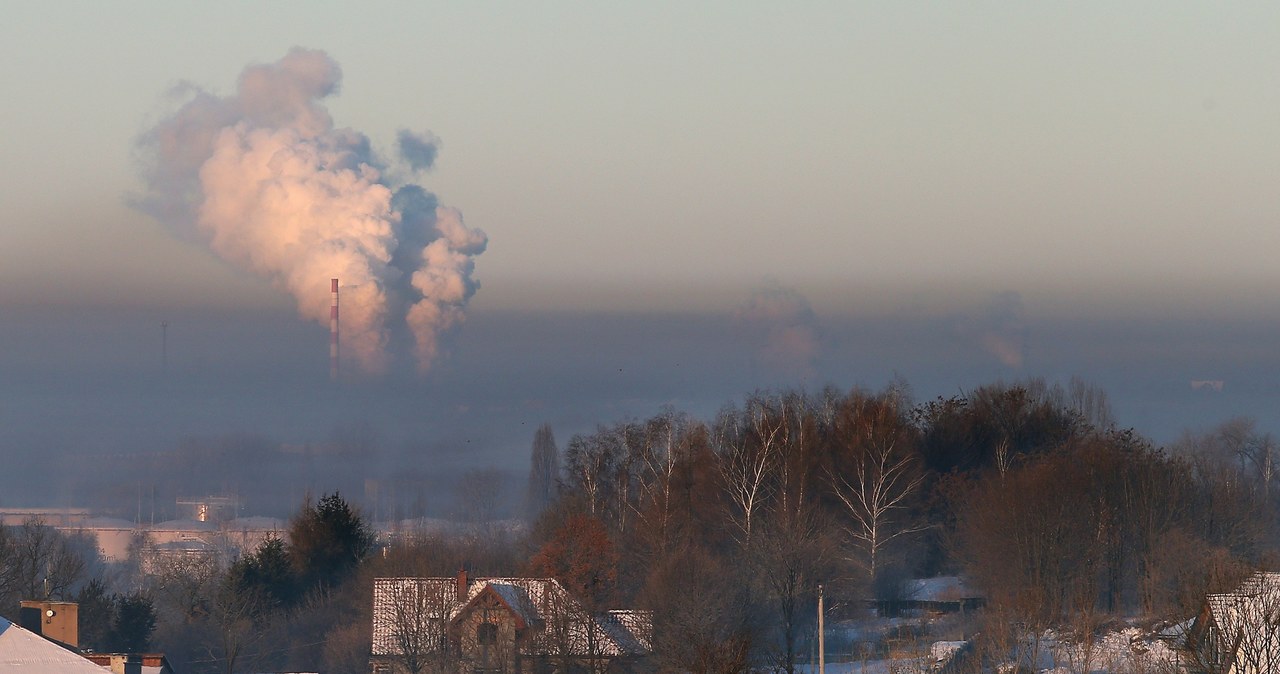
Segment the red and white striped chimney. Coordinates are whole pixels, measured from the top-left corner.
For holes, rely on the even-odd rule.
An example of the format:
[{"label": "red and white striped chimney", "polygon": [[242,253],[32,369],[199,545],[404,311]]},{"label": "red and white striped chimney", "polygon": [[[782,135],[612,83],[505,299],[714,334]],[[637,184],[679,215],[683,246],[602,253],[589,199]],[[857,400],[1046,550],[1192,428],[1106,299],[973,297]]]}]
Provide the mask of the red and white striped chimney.
[{"label": "red and white striped chimney", "polygon": [[331,282],[331,291],[332,295],[330,329],[330,372],[331,380],[337,381],[339,373],[339,281],[336,277]]}]

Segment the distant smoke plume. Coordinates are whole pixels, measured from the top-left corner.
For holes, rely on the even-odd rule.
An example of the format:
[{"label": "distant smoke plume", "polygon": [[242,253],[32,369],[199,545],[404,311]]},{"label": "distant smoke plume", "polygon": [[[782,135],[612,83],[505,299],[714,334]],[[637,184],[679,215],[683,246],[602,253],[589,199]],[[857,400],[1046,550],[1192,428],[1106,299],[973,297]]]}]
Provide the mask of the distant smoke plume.
[{"label": "distant smoke plume", "polygon": [[814,362],[820,351],[815,314],[806,299],[797,291],[770,280],[762,287],[756,289],[748,300],[736,311],[736,317],[747,329],[754,331],[761,340],[758,351],[762,361],[771,368],[794,375],[808,377],[814,373]]},{"label": "distant smoke plume", "polygon": [[964,338],[975,341],[981,348],[997,358],[1004,365],[1015,368],[1021,367],[1024,359],[1026,332],[1022,298],[1017,292],[1010,291],[995,294],[983,310],[977,314],[957,319],[957,332]]},{"label": "distant smoke plume", "polygon": [[[479,285],[471,278],[474,256],[482,253],[488,240],[482,231],[465,227],[460,212],[439,206],[434,196],[416,184],[393,185],[386,177],[389,167],[374,154],[368,137],[352,129],[336,128],[321,100],[339,91],[340,67],[324,52],[296,48],[276,63],[250,66],[241,73],[235,95],[222,97],[187,85],[188,101],[140,139],[147,190],[136,202],[139,207],[180,230],[193,231],[224,259],[271,280],[295,296],[301,316],[326,324],[329,310],[328,279],[339,278],[342,285],[342,356],[365,372],[378,373],[388,366],[389,329],[405,324],[412,333],[419,370],[425,371],[436,356],[441,333],[462,320],[464,307]],[[436,139],[401,131],[396,141],[401,161],[414,172],[428,169],[436,159]]]}]

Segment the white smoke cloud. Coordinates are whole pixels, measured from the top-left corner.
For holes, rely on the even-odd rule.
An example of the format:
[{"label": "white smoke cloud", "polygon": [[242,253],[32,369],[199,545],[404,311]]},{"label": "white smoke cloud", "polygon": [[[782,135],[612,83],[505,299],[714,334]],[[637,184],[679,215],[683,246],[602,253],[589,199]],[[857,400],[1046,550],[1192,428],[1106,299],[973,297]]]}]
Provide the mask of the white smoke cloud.
[{"label": "white smoke cloud", "polygon": [[757,352],[764,364],[777,371],[796,376],[811,377],[815,371],[815,361],[821,350],[816,317],[808,301],[795,289],[783,286],[771,278],[761,287],[754,290],[751,296],[736,312],[736,319],[760,339]]},{"label": "white smoke cloud", "polygon": [[1022,298],[1018,292],[1008,291],[994,294],[980,313],[956,318],[956,329],[957,335],[972,341],[1003,364],[1012,368],[1022,368],[1025,353],[1026,331]]},{"label": "white smoke cloud", "polygon": [[[294,296],[301,316],[328,325],[330,278],[340,278],[342,297],[342,356],[366,372],[379,373],[388,367],[388,329],[403,322],[412,333],[419,370],[425,371],[438,354],[440,334],[462,321],[464,307],[479,285],[471,278],[474,256],[482,253],[488,240],[481,230],[467,228],[456,210],[440,207],[432,194],[416,185],[390,185],[386,166],[375,157],[368,138],[355,130],[336,128],[321,100],[337,92],[342,78],[338,64],[323,52],[296,48],[276,63],[250,66],[241,73],[235,95],[221,97],[188,85],[186,103],[141,138],[147,189],[136,205],[176,228],[197,234],[222,258],[271,280]],[[401,132],[397,140],[401,157],[413,171],[425,170],[434,161],[437,145],[434,137]]]}]

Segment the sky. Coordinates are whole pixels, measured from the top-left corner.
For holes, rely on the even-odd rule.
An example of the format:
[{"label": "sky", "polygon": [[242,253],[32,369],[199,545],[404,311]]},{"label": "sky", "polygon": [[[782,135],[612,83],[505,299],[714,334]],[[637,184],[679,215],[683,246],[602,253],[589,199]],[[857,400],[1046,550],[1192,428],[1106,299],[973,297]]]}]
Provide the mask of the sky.
[{"label": "sky", "polygon": [[[114,395],[82,384],[85,378],[155,375],[158,323],[171,322],[172,371],[196,379],[277,368],[304,390],[328,372],[325,321],[304,311],[284,283],[210,244],[208,233],[158,220],[144,208],[155,158],[144,141],[199,92],[230,101],[244,69],[280,63],[295,47],[323,52],[340,78],[322,104],[336,127],[365,134],[388,179],[420,184],[488,241],[459,266],[468,288],[423,375],[396,355],[358,385],[369,399],[422,400],[436,410],[471,410],[422,428],[394,414],[380,420],[390,437],[487,438],[487,460],[509,464],[538,413],[562,423],[562,435],[674,403],[704,413],[759,386],[883,386],[897,375],[911,380],[920,396],[950,395],[996,379],[1085,377],[1109,390],[1120,418],[1165,443],[1182,430],[1235,412],[1266,417],[1276,401],[1274,339],[1280,319],[1276,179],[1280,164],[1280,6],[1265,2],[999,3],[324,3],[9,2],[0,31],[0,148],[0,373],[8,382],[0,408],[8,445],[85,452],[238,428],[297,442],[313,419],[283,412],[269,422],[237,407],[201,416],[174,409],[162,424],[127,404],[119,415],[168,430],[143,439],[80,414]],[[401,129],[432,142],[437,154],[427,170],[407,170],[394,159]],[[533,401],[499,440],[484,406],[514,410]],[[1225,380],[1223,395],[1207,401],[1190,380]],[[619,369],[648,370],[641,379],[608,380]],[[182,398],[199,409],[202,389],[194,385]]]}]

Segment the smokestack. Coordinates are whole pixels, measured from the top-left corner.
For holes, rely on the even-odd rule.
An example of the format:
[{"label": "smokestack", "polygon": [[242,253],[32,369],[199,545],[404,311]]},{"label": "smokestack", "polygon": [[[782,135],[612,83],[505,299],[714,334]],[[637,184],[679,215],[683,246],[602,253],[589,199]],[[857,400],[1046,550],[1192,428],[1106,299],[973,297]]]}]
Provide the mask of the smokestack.
[{"label": "smokestack", "polygon": [[331,290],[332,296],[330,316],[330,376],[332,381],[337,381],[339,374],[339,291],[339,281],[336,277],[331,282]]},{"label": "smokestack", "polygon": [[[383,373],[392,361],[388,346],[413,345],[419,371],[425,372],[440,350],[440,338],[464,321],[466,304],[476,290],[473,258],[484,251],[488,239],[480,230],[467,227],[457,211],[440,205],[434,194],[404,180],[430,168],[439,145],[432,135],[400,131],[394,164],[373,152],[371,139],[353,129],[336,127],[324,101],[340,89],[341,67],[324,52],[297,48],[275,63],[251,65],[241,73],[235,93],[223,97],[191,86],[187,102],[140,137],[146,191],[137,205],[184,233],[197,230],[222,260],[264,277],[296,297],[299,316],[323,325],[326,312],[316,277],[325,271],[342,273],[348,304],[341,367],[370,374]],[[411,333],[412,341],[402,339],[401,328]]]}]

